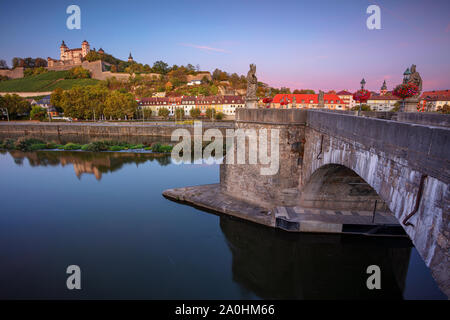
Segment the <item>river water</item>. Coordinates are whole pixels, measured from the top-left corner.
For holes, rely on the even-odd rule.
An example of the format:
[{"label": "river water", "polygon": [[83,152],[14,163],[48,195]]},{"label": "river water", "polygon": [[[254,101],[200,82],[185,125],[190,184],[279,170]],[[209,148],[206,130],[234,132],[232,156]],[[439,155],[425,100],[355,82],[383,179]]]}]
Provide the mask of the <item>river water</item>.
[{"label": "river water", "polygon": [[[446,299],[445,295],[438,289],[429,271],[408,239],[309,234],[294,234],[203,211],[165,199],[161,194],[164,189],[219,182],[219,167],[215,165],[174,165],[168,157],[156,157],[150,154],[49,151],[30,152],[5,151],[0,154],[0,298],[117,299],[254,299],[266,298],[287,299],[377,299],[382,298],[405,299]],[[81,269],[81,290],[68,290],[66,286],[66,267],[77,264]],[[366,268],[373,263],[381,267],[381,290],[368,290]]]}]

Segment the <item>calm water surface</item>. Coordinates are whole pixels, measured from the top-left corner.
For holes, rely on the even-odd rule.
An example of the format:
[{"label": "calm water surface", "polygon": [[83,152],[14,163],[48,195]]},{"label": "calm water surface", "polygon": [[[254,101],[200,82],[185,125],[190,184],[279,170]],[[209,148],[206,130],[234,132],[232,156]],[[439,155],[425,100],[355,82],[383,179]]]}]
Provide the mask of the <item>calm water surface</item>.
[{"label": "calm water surface", "polygon": [[[96,299],[109,298],[140,299],[232,299],[289,298],[299,299],[386,298],[404,299],[427,298],[446,298],[438,289],[428,270],[408,240],[330,235],[293,234],[226,217],[204,212],[191,207],[169,201],[160,194],[168,188],[219,182],[219,166],[171,164],[170,158],[128,153],[39,152],[27,153],[14,151],[0,153],[0,298],[77,298]],[[73,264],[79,265],[82,272],[82,291],[70,291],[66,289],[66,267]],[[365,270],[371,264],[380,265],[382,273],[382,290],[368,291],[365,285],[367,277]]]}]

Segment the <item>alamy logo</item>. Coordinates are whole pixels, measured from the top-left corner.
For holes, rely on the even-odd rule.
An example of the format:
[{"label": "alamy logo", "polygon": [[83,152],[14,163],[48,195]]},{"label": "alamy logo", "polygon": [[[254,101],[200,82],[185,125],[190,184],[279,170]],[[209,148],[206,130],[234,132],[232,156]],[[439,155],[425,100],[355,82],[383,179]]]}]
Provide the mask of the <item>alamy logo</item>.
[{"label": "alamy logo", "polygon": [[67,28],[71,30],[76,29],[81,29],[81,10],[79,6],[77,5],[71,5],[67,7],[66,12],[66,13],[71,15],[67,18],[66,23]]},{"label": "alamy logo", "polygon": [[[278,173],[279,169],[279,129],[271,129],[260,129],[257,131],[254,129],[226,129],[226,134],[225,143],[227,151],[225,159],[225,164],[246,164],[248,159],[248,164],[255,165],[260,164],[260,175],[274,175]],[[193,139],[189,130],[180,128],[173,131],[171,137],[171,141],[179,141],[172,150],[171,156],[175,164],[190,163],[192,152],[192,145],[194,148],[194,164],[199,164],[203,163],[210,164],[216,163],[220,164],[224,163],[223,154],[224,138],[222,132],[218,129],[207,129],[203,134],[202,124],[199,120],[194,123],[194,134]],[[203,141],[210,142],[203,150]]]},{"label": "alamy logo", "polygon": [[366,13],[368,14],[372,14],[367,18],[366,25],[369,30],[371,30],[377,29],[377,30],[381,29],[381,11],[379,6],[377,5],[371,5],[367,8]]},{"label": "alamy logo", "polygon": [[75,289],[80,290],[81,288],[81,270],[79,266],[77,265],[71,265],[67,267],[66,273],[71,275],[67,278],[66,285],[69,290],[71,290]]},{"label": "alamy logo", "polygon": [[375,265],[370,265],[369,267],[368,265],[366,272],[367,274],[371,274],[368,278],[366,282],[367,288],[370,290],[377,289],[381,289],[381,271],[379,266]]}]

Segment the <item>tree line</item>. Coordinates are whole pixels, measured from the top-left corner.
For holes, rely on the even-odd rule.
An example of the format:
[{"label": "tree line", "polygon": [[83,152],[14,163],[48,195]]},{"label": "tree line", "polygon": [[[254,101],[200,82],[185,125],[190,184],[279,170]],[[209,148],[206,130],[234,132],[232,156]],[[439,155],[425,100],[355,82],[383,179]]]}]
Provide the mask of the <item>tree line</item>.
[{"label": "tree line", "polygon": [[31,109],[31,104],[25,99],[21,97],[16,94],[7,94],[4,96],[0,96],[0,117],[6,119],[8,115],[10,119],[17,119],[28,115]]},{"label": "tree line", "polygon": [[33,58],[29,57],[25,58],[15,57],[12,60],[12,68],[21,67],[28,68],[32,68],[47,67],[47,60],[37,57],[39,58]]},{"label": "tree line", "polygon": [[63,90],[60,88],[55,89],[51,95],[51,105],[63,108],[65,116],[83,120],[90,119],[103,119],[107,120],[120,119],[133,119],[137,112],[137,103],[133,96],[129,93],[117,90],[110,90],[102,85],[95,85],[93,86],[75,86],[69,90]]}]

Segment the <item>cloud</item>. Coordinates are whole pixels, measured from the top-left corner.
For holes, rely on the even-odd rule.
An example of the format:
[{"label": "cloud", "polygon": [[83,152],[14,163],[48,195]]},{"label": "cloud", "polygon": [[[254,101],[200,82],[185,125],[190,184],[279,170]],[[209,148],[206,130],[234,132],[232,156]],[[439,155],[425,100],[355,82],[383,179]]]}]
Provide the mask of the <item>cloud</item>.
[{"label": "cloud", "polygon": [[188,43],[181,43],[180,45],[182,46],[195,48],[198,49],[211,52],[219,52],[228,53],[228,51],[223,49],[210,47],[209,46],[199,45],[192,44]]},{"label": "cloud", "polygon": [[449,23],[446,28],[445,32],[450,32],[450,23]]}]

